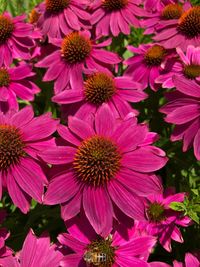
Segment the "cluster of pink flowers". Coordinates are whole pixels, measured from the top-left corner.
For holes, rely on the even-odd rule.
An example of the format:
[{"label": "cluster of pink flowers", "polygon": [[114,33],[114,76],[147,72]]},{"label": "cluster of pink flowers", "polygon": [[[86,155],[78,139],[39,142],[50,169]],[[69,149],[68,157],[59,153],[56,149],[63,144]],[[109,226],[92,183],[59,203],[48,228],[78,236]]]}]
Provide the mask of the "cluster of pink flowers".
[{"label": "cluster of pink flowers", "polygon": [[[5,246],[5,241],[10,234],[4,228],[0,229],[0,265],[4,267],[56,267],[60,266],[71,267],[97,266],[104,267],[158,267],[170,265],[160,262],[149,262],[149,256],[158,242],[170,253],[172,251],[171,242],[184,242],[180,228],[191,225],[191,219],[180,212],[173,211],[169,205],[173,202],[184,202],[185,193],[176,193],[173,188],[163,189],[162,178],[156,173],[167,164],[168,158],[165,152],[154,144],[159,138],[158,134],[150,130],[147,122],[138,122],[139,112],[131,107],[133,103],[144,101],[148,96],[145,91],[149,86],[156,94],[157,90],[169,89],[166,94],[167,103],[159,110],[166,115],[165,121],[176,125],[171,137],[172,141],[183,140],[183,152],[193,146],[196,159],[200,161],[200,6],[193,6],[187,1],[165,0],[45,0],[30,13],[29,22],[25,22],[25,16],[12,17],[7,11],[0,16],[0,197],[7,191],[13,203],[25,214],[29,212],[32,199],[43,205],[60,205],[62,218],[66,226],[66,233],[59,234],[57,243],[52,245],[47,232],[37,238],[32,230],[28,233],[21,251],[15,255],[11,249]],[[126,48],[134,54],[126,60],[107,48],[112,44],[112,39],[120,34],[130,35],[131,27],[145,28],[144,34],[152,34],[154,42],[136,47],[129,45]],[[34,96],[43,90],[41,81],[37,87],[38,72],[42,73],[43,84],[52,81],[54,86],[52,102],[58,104],[64,122],[50,113],[34,116],[34,111],[30,101],[34,101]],[[174,266],[199,267],[200,263],[196,257],[188,252],[184,264],[174,261]],[[118,74],[119,66],[123,67],[123,74]],[[28,105],[22,108],[19,103]]]}]

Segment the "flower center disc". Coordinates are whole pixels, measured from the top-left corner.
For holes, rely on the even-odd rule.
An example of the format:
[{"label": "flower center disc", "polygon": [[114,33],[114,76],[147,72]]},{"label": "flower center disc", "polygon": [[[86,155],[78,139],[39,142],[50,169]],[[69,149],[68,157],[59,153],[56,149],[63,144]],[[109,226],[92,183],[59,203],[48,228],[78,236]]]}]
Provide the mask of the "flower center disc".
[{"label": "flower center disc", "polygon": [[8,86],[10,82],[10,77],[8,71],[4,68],[0,68],[0,87],[4,87],[2,86],[8,87]]},{"label": "flower center disc", "polygon": [[58,13],[62,11],[69,5],[70,1],[71,0],[46,0],[45,2],[46,6],[46,10],[51,13]]},{"label": "flower center disc", "polygon": [[34,9],[30,12],[29,17],[29,21],[32,25],[33,24],[37,23],[40,16],[40,14]]},{"label": "flower center disc", "polygon": [[122,9],[123,8],[128,4],[128,0],[102,0],[102,6],[109,11],[113,11]]},{"label": "flower center disc", "polygon": [[179,22],[178,29],[182,34],[189,38],[193,38],[198,36],[199,34],[200,36],[200,6],[196,6],[191,8],[182,15]]},{"label": "flower center disc", "polygon": [[165,210],[163,205],[159,203],[155,202],[153,203],[151,203],[147,211],[148,216],[150,221],[155,222],[160,222],[164,220],[165,218]]},{"label": "flower center disc", "polygon": [[152,66],[159,66],[161,63],[163,59],[166,54],[166,50],[162,46],[158,45],[155,45],[151,47],[146,51],[144,58],[147,65]]},{"label": "flower center disc", "polygon": [[95,73],[95,74],[91,76],[86,80],[85,85],[85,93],[86,99],[87,101],[93,103],[91,104],[99,105],[110,100],[111,96],[112,97],[116,90],[114,83],[113,78],[108,75],[109,74],[101,73]]},{"label": "flower center disc", "polygon": [[6,42],[10,37],[11,36],[14,29],[14,25],[11,19],[3,15],[0,15],[0,44],[2,44]]},{"label": "flower center disc", "polygon": [[88,245],[86,253],[84,255],[84,259],[89,266],[110,267],[112,266],[115,261],[114,259],[115,255],[115,249],[111,244],[112,241],[108,238],[106,239],[101,239],[93,241],[92,243]]},{"label": "flower center disc", "polygon": [[167,20],[175,19],[179,19],[181,16],[183,12],[183,9],[181,5],[177,4],[168,4],[164,9],[162,12],[162,17]]},{"label": "flower center disc", "polygon": [[121,156],[119,152],[117,147],[110,139],[96,135],[82,142],[82,144],[78,148],[74,160],[73,164],[74,168],[79,180],[89,185],[98,186],[102,186],[106,183],[113,178],[118,171],[120,167],[120,162]]},{"label": "flower center disc", "polygon": [[12,165],[18,163],[21,157],[25,155],[24,148],[25,146],[22,140],[21,135],[18,129],[13,126],[7,125],[0,125],[0,171],[5,170],[6,170]]},{"label": "flower center disc", "polygon": [[85,37],[81,35],[77,32],[75,32],[68,34],[63,40],[63,42],[61,48],[61,54],[64,59],[70,64],[79,63],[85,60],[87,56],[89,56],[90,53],[92,48],[90,40]]},{"label": "flower center disc", "polygon": [[184,70],[184,72],[183,70],[185,76],[189,79],[194,79],[200,76],[200,65],[190,64],[192,65],[185,65]]}]

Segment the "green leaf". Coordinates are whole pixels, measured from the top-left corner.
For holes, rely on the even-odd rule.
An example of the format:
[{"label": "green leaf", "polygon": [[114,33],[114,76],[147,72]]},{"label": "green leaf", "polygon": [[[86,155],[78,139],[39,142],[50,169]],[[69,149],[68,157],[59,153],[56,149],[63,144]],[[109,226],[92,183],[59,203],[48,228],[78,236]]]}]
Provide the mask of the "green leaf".
[{"label": "green leaf", "polygon": [[184,203],[177,202],[173,202],[170,204],[170,208],[176,211],[185,211],[186,209]]},{"label": "green leaf", "polygon": [[189,210],[191,211],[187,211],[189,212],[187,213],[190,218],[195,222],[198,224],[199,224],[199,218],[196,212],[192,210]]}]

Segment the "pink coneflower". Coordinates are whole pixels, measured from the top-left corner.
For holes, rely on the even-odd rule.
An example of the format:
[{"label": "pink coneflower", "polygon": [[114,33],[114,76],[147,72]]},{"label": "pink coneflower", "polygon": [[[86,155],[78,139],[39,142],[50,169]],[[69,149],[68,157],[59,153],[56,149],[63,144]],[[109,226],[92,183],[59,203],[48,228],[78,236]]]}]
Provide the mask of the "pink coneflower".
[{"label": "pink coneflower", "polygon": [[139,21],[137,17],[145,15],[145,11],[139,7],[142,1],[138,0],[95,0],[91,5],[91,10],[93,13],[90,20],[91,24],[95,25],[96,31],[96,36],[109,36],[111,32],[112,36],[117,36],[121,32],[125,34],[130,34],[130,26],[139,27],[140,25]]},{"label": "pink coneflower", "polygon": [[[183,140],[183,152],[187,151],[190,147],[194,146],[194,153],[197,159],[200,160],[200,96],[199,85],[195,82],[191,80],[188,87],[187,79],[185,79],[178,76],[174,80],[176,87],[176,91],[165,94],[169,102],[160,109],[161,112],[167,115],[165,118],[167,122],[175,124],[176,126],[172,135],[171,136],[171,140],[174,141]],[[185,85],[185,80],[187,81]]]},{"label": "pink coneflower", "polygon": [[81,106],[76,114],[80,118],[84,119],[84,116],[96,112],[100,106],[104,103],[108,103],[114,114],[116,114],[116,117],[123,117],[132,111],[132,109],[128,102],[138,102],[146,98],[147,96],[144,92],[140,90],[140,84],[133,81],[127,77],[115,77],[109,73],[101,72],[96,72],[86,78],[84,84],[82,88],[76,88],[79,90],[66,90],[54,96],[52,100],[57,103],[62,104],[80,103]]},{"label": "pink coneflower", "polygon": [[194,45],[195,47],[199,46],[200,42],[200,6],[193,6],[184,11],[180,18],[177,20],[171,21],[170,25],[160,22],[159,25],[160,29],[157,28],[157,33],[154,39],[162,45],[169,49],[179,47],[183,50],[186,51],[188,45]]},{"label": "pink coneflower", "polygon": [[141,45],[137,48],[132,46],[128,46],[127,48],[136,55],[124,61],[125,64],[128,65],[128,69],[126,70],[125,75],[129,76],[136,82],[140,83],[143,89],[145,89],[149,86],[154,91],[158,90],[159,86],[159,85],[155,83],[155,80],[160,74],[163,69],[164,63],[168,56],[168,53],[166,49],[162,46],[158,44],[144,44],[146,45]]},{"label": "pink coneflower", "polygon": [[46,233],[41,236],[37,238],[32,230],[30,230],[25,240],[21,251],[18,253],[17,258],[17,263],[15,267],[47,267],[56,267],[60,266],[60,262],[63,256],[62,255],[57,248],[56,244],[51,245],[50,237]]},{"label": "pink coneflower", "polygon": [[146,210],[148,222],[138,222],[138,227],[145,230],[149,234],[158,237],[160,243],[167,251],[171,252],[171,239],[182,244],[183,240],[182,235],[177,225],[186,227],[190,224],[191,220],[187,217],[182,215],[182,213],[174,211],[169,207],[172,202],[183,202],[185,194],[183,193],[174,194],[174,190],[171,188],[166,190],[164,194],[156,194],[148,196],[146,204]]},{"label": "pink coneflower", "polygon": [[29,106],[16,113],[7,113],[6,115],[0,114],[0,190],[2,194],[2,184],[6,185],[9,194],[14,204],[20,208],[23,213],[26,213],[29,209],[31,197],[41,203],[42,199],[44,185],[47,184],[47,180],[38,160],[37,153],[42,151],[48,147],[54,145],[54,140],[50,135],[56,131],[57,122],[51,118],[51,114],[48,113],[39,117],[34,118],[34,114],[32,108]]},{"label": "pink coneflower", "polygon": [[143,124],[137,124],[136,119],[129,114],[124,120],[115,119],[112,112],[105,103],[94,116],[94,121],[87,122],[76,117],[69,117],[68,123],[68,127],[60,125],[58,128],[59,133],[64,140],[68,141],[68,145],[59,147],[42,152],[40,156],[47,162],[54,165],[63,165],[63,171],[56,171],[49,185],[44,199],[44,203],[49,205],[62,204],[62,216],[64,220],[69,219],[78,214],[82,204],[87,217],[97,233],[104,236],[108,234],[112,227],[114,212],[114,208],[118,207],[123,213],[132,218],[136,218],[139,220],[144,220],[144,208],[142,200],[140,196],[144,196],[148,195],[152,192],[160,192],[161,186],[159,179],[152,172],[163,167],[166,163],[167,159],[164,152],[156,147],[151,145],[155,139],[155,135],[148,132],[147,126]]},{"label": "pink coneflower", "polygon": [[161,83],[163,87],[167,88],[171,88],[176,87],[180,92],[188,94],[187,93],[188,87],[193,88],[193,96],[199,96],[198,92],[200,91],[200,47],[195,48],[194,46],[189,46],[188,45],[187,50],[185,55],[182,50],[178,47],[176,50],[179,56],[179,58],[172,58],[166,65],[166,67],[164,71],[164,74],[161,74],[156,80],[156,82]]},{"label": "pink coneflower", "polygon": [[111,233],[108,237],[104,238],[101,237],[95,233],[88,221],[82,217],[72,220],[68,225],[67,223],[69,233],[64,233],[59,235],[58,238],[59,242],[65,247],[68,247],[72,249],[74,253],[68,255],[63,258],[60,263],[62,267],[76,267],[97,266],[96,261],[96,256],[101,255],[102,259],[100,266],[104,267],[123,267],[127,266],[136,267],[147,267],[149,266],[146,261],[146,256],[149,255],[156,242],[155,238],[151,236],[141,236],[136,232],[134,228],[128,230],[121,226],[117,226]]},{"label": "pink coneflower", "polygon": [[30,77],[34,76],[35,74],[32,70],[31,66],[26,64],[22,64],[16,67],[0,67],[0,111],[6,112],[10,109],[18,110],[18,106],[17,97],[18,97],[24,100],[31,101],[35,100],[34,99],[34,95],[39,92],[40,92],[40,90],[30,79]]},{"label": "pink coneflower", "polygon": [[18,59],[30,59],[29,49],[34,46],[34,42],[32,37],[33,29],[33,25],[23,22],[26,17],[25,15],[18,16],[13,18],[11,16],[8,12],[4,12],[0,17],[0,56],[1,54],[0,61],[0,66],[4,65],[9,67],[13,60],[13,58]]},{"label": "pink coneflower", "polygon": [[108,39],[108,40],[101,43],[95,44],[95,42],[90,39],[90,33],[85,31],[86,32],[74,32],[67,35],[64,39],[60,39],[56,41],[55,45],[58,45],[59,49],[35,65],[38,67],[44,67],[48,69],[42,81],[48,81],[55,80],[54,89],[56,94],[70,87],[73,89],[81,88],[83,83],[83,79],[82,74],[86,72],[87,74],[87,69],[105,71],[107,67],[113,66],[113,64],[118,64],[121,60],[118,55],[109,51],[103,50],[101,48],[110,44],[112,39]]},{"label": "pink coneflower", "polygon": [[200,263],[198,259],[193,255],[190,253],[186,253],[185,258],[185,263],[186,264],[175,261],[173,263],[173,267],[200,267]]},{"label": "pink coneflower", "polygon": [[40,16],[37,22],[37,25],[41,30],[44,35],[47,35],[52,38],[61,38],[65,35],[73,31],[78,31],[82,28],[86,28],[87,22],[90,18],[90,15],[84,10],[86,7],[86,1],[84,0],[45,0],[38,6],[38,10],[40,14]]},{"label": "pink coneflower", "polygon": [[150,12],[146,14],[145,13],[143,20],[141,20],[141,27],[143,27],[146,29],[144,33],[145,34],[150,34],[155,33],[157,28],[159,29],[160,25],[162,25],[165,27],[170,27],[170,25],[176,23],[174,22],[178,22],[178,20],[186,9],[191,5],[187,1],[187,3],[183,5],[180,1],[176,0],[172,0],[160,1],[156,0],[150,1],[152,0],[146,0],[144,4],[144,8]]}]

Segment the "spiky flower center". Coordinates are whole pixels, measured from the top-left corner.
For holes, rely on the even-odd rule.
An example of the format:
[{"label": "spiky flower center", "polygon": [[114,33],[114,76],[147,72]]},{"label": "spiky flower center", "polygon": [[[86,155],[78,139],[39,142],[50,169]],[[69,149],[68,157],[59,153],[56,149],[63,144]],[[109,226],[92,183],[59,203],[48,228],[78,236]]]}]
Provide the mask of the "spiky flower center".
[{"label": "spiky flower center", "polygon": [[128,0],[102,0],[102,6],[109,11],[113,11],[122,9],[127,6],[128,2]]},{"label": "spiky flower center", "polygon": [[10,76],[6,68],[2,67],[0,69],[0,87],[4,87],[2,86],[8,87],[10,82]]},{"label": "spiky flower center", "polygon": [[183,12],[183,9],[181,5],[177,4],[169,4],[166,6],[165,7],[162,12],[162,17],[167,20],[175,19],[179,19],[181,16]]},{"label": "spiky flower center", "polygon": [[11,19],[6,16],[2,15],[0,15],[0,44],[2,44],[6,42],[11,36],[14,29],[14,25]]},{"label": "spiky flower center", "polygon": [[64,60],[66,60],[69,64],[73,64],[82,62],[83,61],[88,57],[90,53],[92,48],[91,41],[82,35],[81,36],[78,32],[75,32],[68,34],[63,40],[61,47],[61,54]]},{"label": "spiky flower center", "polygon": [[162,62],[166,54],[166,51],[163,46],[158,45],[154,45],[148,49],[147,50],[144,56],[145,61],[148,66],[159,66]]},{"label": "spiky flower center", "polygon": [[99,238],[87,246],[87,249],[84,255],[84,259],[89,266],[93,267],[97,266],[102,267],[110,267],[114,264],[115,260],[115,249],[116,248],[112,247],[112,240],[109,238],[105,239]]},{"label": "spiky flower center", "polygon": [[179,32],[186,36],[187,38],[191,38],[198,37],[200,34],[200,6],[196,6],[191,8],[187,11],[183,13],[183,14],[180,18],[178,28]]},{"label": "spiky flower center", "polygon": [[21,157],[25,156],[25,152],[24,151],[25,145],[22,139],[20,131],[16,127],[8,125],[0,125],[0,171],[4,171],[8,169],[11,165],[16,164],[18,163]]},{"label": "spiky flower center", "polygon": [[64,10],[67,6],[68,8],[68,6],[70,2],[70,0],[46,0],[45,2],[46,6],[46,10],[51,13],[55,13],[55,14],[60,12]]},{"label": "spiky flower center", "polygon": [[164,220],[165,218],[165,210],[163,205],[157,202],[153,202],[155,203],[151,203],[148,208],[147,213],[148,217],[151,222],[156,222],[158,223]]},{"label": "spiky flower center", "polygon": [[87,184],[97,187],[105,185],[109,181],[115,176],[118,171],[120,167],[120,163],[121,155],[116,145],[110,139],[100,136],[96,135],[82,142],[80,146],[79,146],[75,155],[73,164],[78,180]]},{"label": "spiky flower center", "polygon": [[190,65],[185,65],[183,71],[185,76],[189,79],[194,79],[198,77],[200,77],[200,65],[192,64]]},{"label": "spiky flower center", "polygon": [[40,16],[40,14],[34,9],[30,12],[29,17],[29,21],[32,25],[33,24],[37,23]]},{"label": "spiky flower center", "polygon": [[93,103],[91,104],[99,105],[108,101],[109,101],[116,91],[116,89],[113,78],[107,74],[103,73],[94,73],[96,74],[92,75],[86,80],[85,85],[85,93],[86,99],[87,101]]}]

